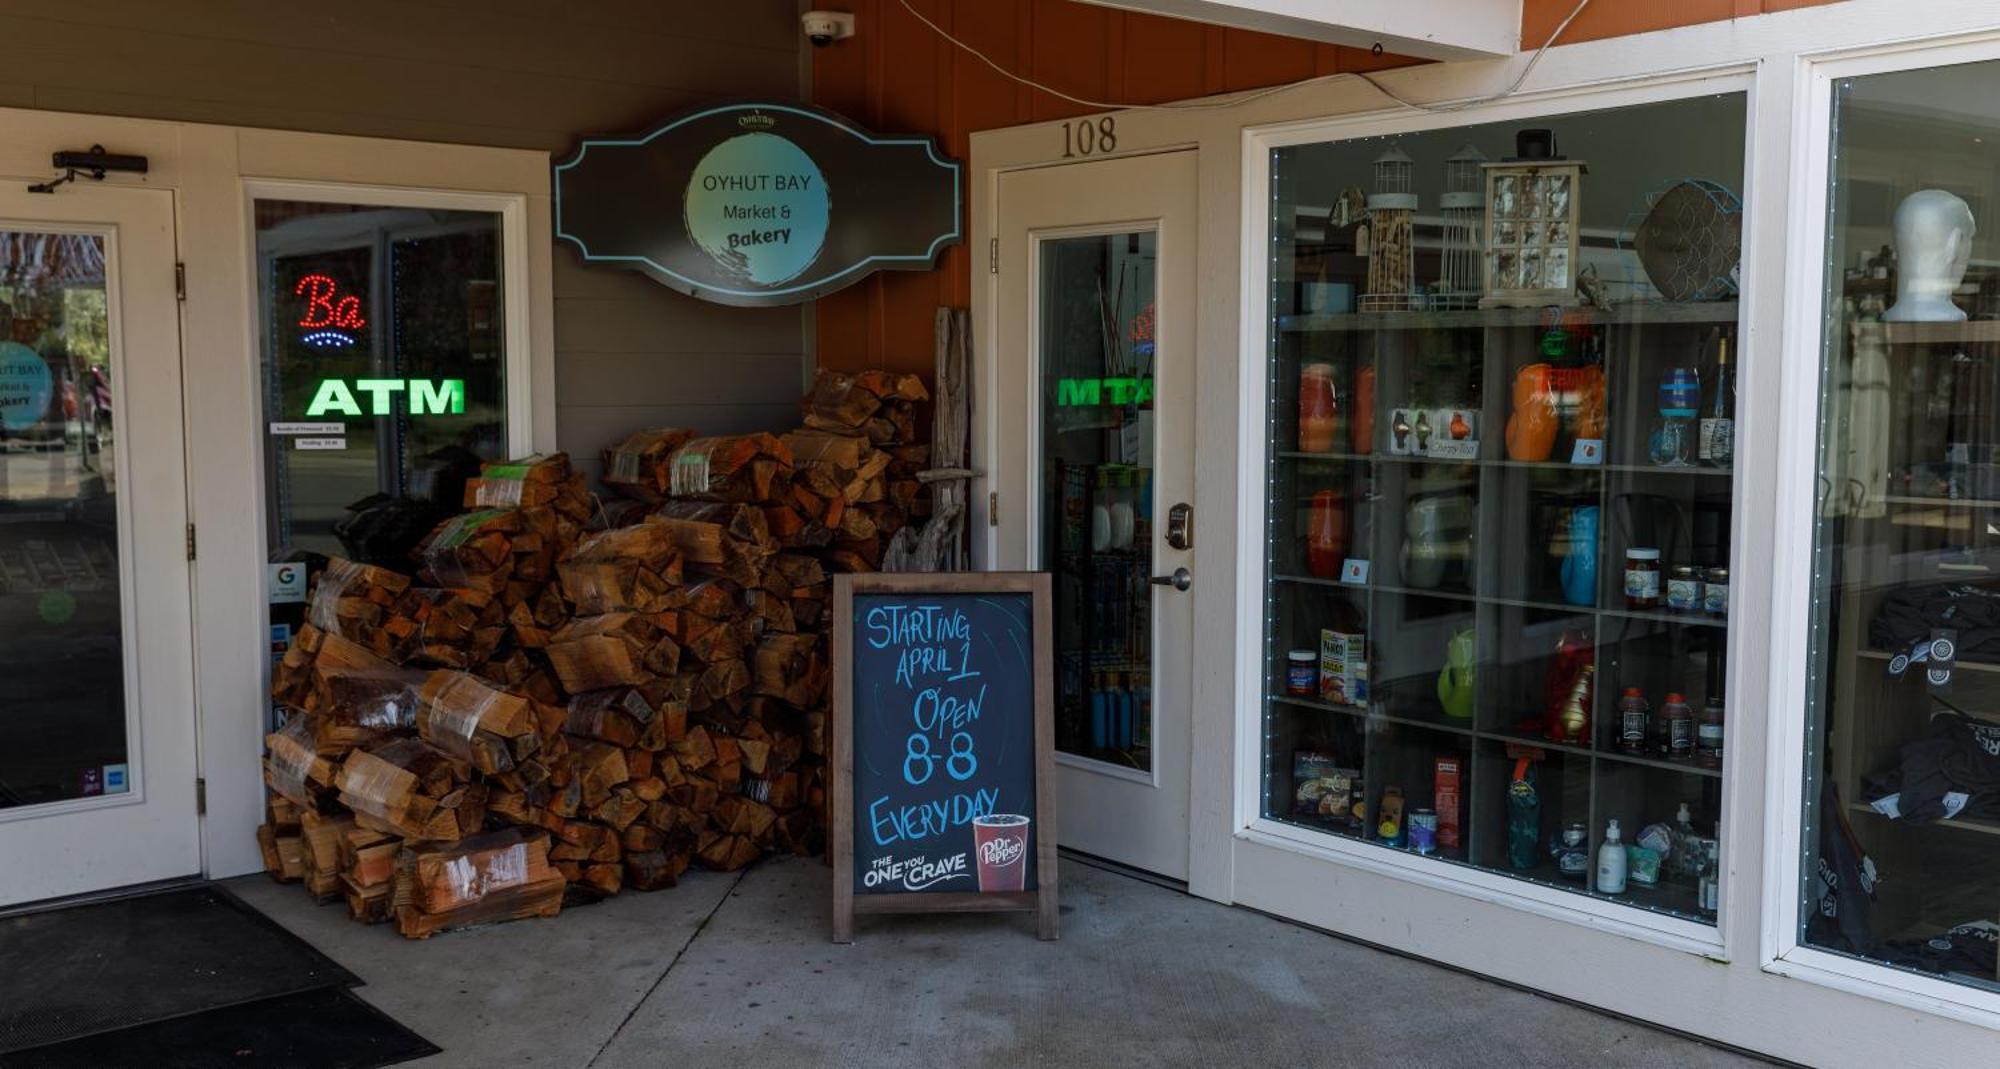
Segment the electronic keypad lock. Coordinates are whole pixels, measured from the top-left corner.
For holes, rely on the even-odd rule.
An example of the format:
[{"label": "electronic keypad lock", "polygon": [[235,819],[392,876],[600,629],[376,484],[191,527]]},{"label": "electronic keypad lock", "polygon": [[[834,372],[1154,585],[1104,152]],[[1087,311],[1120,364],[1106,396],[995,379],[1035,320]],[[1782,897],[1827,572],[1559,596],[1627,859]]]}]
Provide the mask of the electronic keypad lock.
[{"label": "electronic keypad lock", "polygon": [[1192,508],[1190,504],[1182,502],[1174,505],[1169,509],[1166,532],[1166,542],[1173,550],[1185,551],[1192,548]]}]

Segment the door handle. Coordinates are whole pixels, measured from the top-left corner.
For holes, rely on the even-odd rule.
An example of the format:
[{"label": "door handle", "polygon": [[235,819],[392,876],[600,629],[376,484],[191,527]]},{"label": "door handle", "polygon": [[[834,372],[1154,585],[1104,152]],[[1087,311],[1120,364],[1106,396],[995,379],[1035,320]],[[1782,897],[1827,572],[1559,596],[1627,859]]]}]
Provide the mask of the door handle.
[{"label": "door handle", "polygon": [[1150,582],[1155,585],[1170,586],[1179,591],[1185,592],[1191,588],[1192,582],[1192,575],[1187,567],[1179,567],[1171,575],[1150,577]]}]

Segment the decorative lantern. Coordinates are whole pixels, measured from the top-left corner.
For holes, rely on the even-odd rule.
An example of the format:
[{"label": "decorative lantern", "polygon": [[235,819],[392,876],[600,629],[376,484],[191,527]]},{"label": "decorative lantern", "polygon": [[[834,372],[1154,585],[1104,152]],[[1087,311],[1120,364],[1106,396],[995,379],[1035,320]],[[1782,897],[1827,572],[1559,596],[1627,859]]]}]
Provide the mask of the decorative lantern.
[{"label": "decorative lantern", "polygon": [[1394,145],[1373,163],[1373,191],[1367,196],[1370,236],[1368,256],[1367,290],[1360,299],[1360,309],[1365,312],[1400,311],[1415,307],[1415,268],[1413,242],[1413,218],[1419,202],[1414,189],[1414,160]]},{"label": "decorative lantern", "polygon": [[1446,162],[1444,192],[1439,201],[1444,216],[1440,278],[1432,288],[1427,306],[1436,309],[1464,309],[1476,306],[1482,291],[1482,266],[1479,255],[1483,236],[1482,220],[1484,199],[1482,166],[1488,158],[1469,142]]},{"label": "decorative lantern", "polygon": [[1539,307],[1577,303],[1581,178],[1586,170],[1584,162],[1550,158],[1485,164],[1485,294],[1480,307]]}]

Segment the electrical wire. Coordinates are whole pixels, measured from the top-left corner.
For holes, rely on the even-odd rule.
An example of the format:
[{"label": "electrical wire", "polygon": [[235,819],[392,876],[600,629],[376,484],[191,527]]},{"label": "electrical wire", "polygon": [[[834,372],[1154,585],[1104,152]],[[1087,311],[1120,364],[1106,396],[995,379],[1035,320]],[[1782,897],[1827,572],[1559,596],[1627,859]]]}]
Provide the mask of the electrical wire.
[{"label": "electrical wire", "polygon": [[1178,102],[1159,104],[1105,102],[1076,96],[1010,71],[977,48],[957,38],[915,8],[909,0],[897,0],[903,9],[933,32],[1010,81],[1074,104],[1097,110],[1131,110],[1186,111],[1233,108],[1276,94],[1343,79],[1360,79],[1400,106],[1427,112],[1453,112],[1476,107],[1508,97],[1520,89],[1544,55],[1592,1],[1580,0],[1534,53],[1509,87],[1491,95],[1439,104],[1413,101],[1399,95],[1367,72],[1340,72],[1268,87],[1220,100]]}]

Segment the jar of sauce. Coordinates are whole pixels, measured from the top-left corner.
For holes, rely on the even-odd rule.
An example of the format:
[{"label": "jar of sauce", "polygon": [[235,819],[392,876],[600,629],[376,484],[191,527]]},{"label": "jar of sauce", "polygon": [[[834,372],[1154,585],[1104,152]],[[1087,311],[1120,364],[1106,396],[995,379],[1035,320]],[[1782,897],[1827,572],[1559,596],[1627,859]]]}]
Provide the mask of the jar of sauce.
[{"label": "jar of sauce", "polygon": [[1338,440],[1337,425],[1338,412],[1334,384],[1334,366],[1326,363],[1312,363],[1301,366],[1299,382],[1298,450],[1307,453],[1328,453],[1333,451]]},{"label": "jar of sauce", "polygon": [[1700,569],[1686,564],[1671,568],[1668,572],[1666,587],[1666,606],[1669,611],[1680,613],[1697,613],[1703,611],[1703,574]]},{"label": "jar of sauce", "polygon": [[1319,659],[1316,651],[1309,649],[1295,649],[1288,652],[1286,666],[1286,692],[1288,696],[1312,698],[1317,696],[1318,684]]},{"label": "jar of sauce", "polygon": [[1634,547],[1626,550],[1624,585],[1627,607],[1634,610],[1646,611],[1657,610],[1661,605],[1662,583],[1660,552],[1657,548]]},{"label": "jar of sauce", "polygon": [[1321,489],[1312,496],[1307,533],[1307,569],[1313,576],[1325,579],[1339,578],[1344,563],[1346,544],[1344,497],[1338,489]]},{"label": "jar of sauce", "polygon": [[1728,615],[1729,592],[1729,570],[1725,567],[1710,567],[1704,577],[1702,601],[1702,609],[1707,615],[1718,618],[1724,618]]}]

